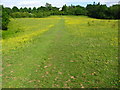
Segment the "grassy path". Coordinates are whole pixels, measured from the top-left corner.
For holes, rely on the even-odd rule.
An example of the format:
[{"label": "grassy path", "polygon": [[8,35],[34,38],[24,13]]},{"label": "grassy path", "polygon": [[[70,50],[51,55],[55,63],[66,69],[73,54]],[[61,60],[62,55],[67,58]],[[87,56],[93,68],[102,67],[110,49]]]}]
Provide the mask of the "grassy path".
[{"label": "grassy path", "polygon": [[[55,22],[53,27],[49,28],[49,30],[40,35],[34,37],[33,41],[26,46],[15,50],[11,50],[8,54],[3,52],[3,87],[16,88],[78,88],[109,87],[107,88],[117,87],[117,69],[116,64],[117,66],[117,59],[115,59],[117,52],[117,48],[112,47],[108,47],[104,46],[100,47],[98,46],[107,42],[100,37],[94,38],[94,36],[90,38],[89,35],[84,37],[81,34],[76,36],[70,30],[66,21],[67,20],[71,19],[71,17],[58,17],[61,19],[57,19],[57,23],[56,24]],[[76,29],[75,33],[76,32],[78,27],[77,26],[73,28]],[[114,63],[111,59],[116,60]],[[102,40],[99,43],[98,40]],[[82,30],[81,28],[78,30]],[[87,30],[86,28],[86,32],[87,34]],[[110,56],[113,55],[115,56]]]}]

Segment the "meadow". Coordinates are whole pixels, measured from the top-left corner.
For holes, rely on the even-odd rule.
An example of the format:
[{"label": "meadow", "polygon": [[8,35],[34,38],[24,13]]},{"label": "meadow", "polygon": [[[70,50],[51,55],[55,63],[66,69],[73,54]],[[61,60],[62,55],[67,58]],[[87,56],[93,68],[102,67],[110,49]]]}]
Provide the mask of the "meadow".
[{"label": "meadow", "polygon": [[0,40],[2,43],[2,62],[3,66],[2,70],[3,70],[2,76],[3,82],[3,88],[117,88],[118,86],[118,29],[118,20],[111,20],[95,19],[84,16],[52,16],[45,18],[19,18],[11,19],[10,23],[9,23],[7,31],[2,31],[2,40]]}]

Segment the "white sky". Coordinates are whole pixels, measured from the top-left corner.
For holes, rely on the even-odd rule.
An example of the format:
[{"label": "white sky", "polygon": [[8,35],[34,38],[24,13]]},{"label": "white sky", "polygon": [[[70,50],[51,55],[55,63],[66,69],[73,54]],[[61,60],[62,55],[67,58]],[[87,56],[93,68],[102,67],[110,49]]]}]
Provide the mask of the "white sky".
[{"label": "white sky", "polygon": [[87,4],[91,4],[95,1],[96,3],[101,2],[101,4],[107,4],[107,6],[110,6],[114,4],[117,4],[120,0],[2,0],[0,2],[0,4],[2,4],[6,7],[11,7],[15,6],[20,7],[37,7],[44,6],[46,2],[52,4],[52,6],[61,7],[65,4],[69,5],[74,4],[72,5],[77,5],[86,6]]}]

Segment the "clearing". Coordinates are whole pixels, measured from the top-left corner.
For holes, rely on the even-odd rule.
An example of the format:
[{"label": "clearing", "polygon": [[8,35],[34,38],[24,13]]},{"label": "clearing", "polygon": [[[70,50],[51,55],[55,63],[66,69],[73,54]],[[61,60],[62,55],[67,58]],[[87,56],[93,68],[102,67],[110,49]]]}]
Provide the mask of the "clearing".
[{"label": "clearing", "polygon": [[89,18],[84,16],[52,16],[45,18],[25,18],[11,19],[11,22],[9,24],[9,31],[3,31],[3,40],[1,40],[3,47],[2,54],[3,72],[2,77],[3,75],[3,88],[98,88],[116,88],[118,84],[117,85],[118,79],[118,29],[117,20],[106,20]]}]

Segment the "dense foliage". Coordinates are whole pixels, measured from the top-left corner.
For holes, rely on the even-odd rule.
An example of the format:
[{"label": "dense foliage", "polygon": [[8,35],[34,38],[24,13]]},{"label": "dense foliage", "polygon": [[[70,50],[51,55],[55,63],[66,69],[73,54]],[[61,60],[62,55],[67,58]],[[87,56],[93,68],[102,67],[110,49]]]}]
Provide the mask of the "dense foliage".
[{"label": "dense foliage", "polygon": [[108,7],[105,5],[101,5],[100,3],[96,4],[94,3],[93,5],[89,4],[87,5],[86,10],[88,11],[87,15],[94,18],[107,19],[120,19],[120,5],[119,4],[111,6],[112,7]]},{"label": "dense foliage", "polygon": [[2,13],[0,17],[3,17],[1,18],[2,20],[1,19],[2,23],[1,25],[3,26],[1,28],[0,26],[0,30],[2,28],[2,30],[7,30],[7,27],[10,20],[9,21],[9,16],[7,12],[8,11],[5,11],[3,6],[1,6],[2,10],[1,11]]},{"label": "dense foliage", "polygon": [[2,6],[0,4],[0,29],[2,29]]},{"label": "dense foliage", "polygon": [[105,5],[103,5],[99,3],[96,4],[95,1],[93,4],[89,4],[85,7],[83,7],[79,5],[76,6],[72,5],[71,6],[63,5],[63,7],[61,8],[54,7],[50,4],[48,3],[47,2],[45,6],[43,6],[36,8],[37,7],[29,8],[26,7],[22,8],[23,7],[19,8],[15,6],[12,8],[7,7],[3,8],[2,12],[3,14],[3,19],[2,21],[3,29],[7,29],[7,25],[9,22],[9,15],[12,18],[21,18],[32,17],[37,18],[46,17],[52,15],[84,15],[95,18],[102,19],[120,19],[120,5],[118,4],[108,7]]},{"label": "dense foliage", "polygon": [[72,5],[71,6],[63,5],[62,9],[60,11],[60,8],[54,7],[50,4],[48,3],[47,2],[45,6],[43,6],[36,8],[37,7],[29,8],[25,7],[23,8],[21,7],[20,9],[15,6],[12,8],[7,7],[4,9],[11,17],[16,18],[32,17],[41,18],[39,17],[44,17],[52,15],[86,15],[90,17],[96,18],[107,19],[119,19],[120,17],[119,18],[120,14],[120,8],[119,10],[120,5],[119,4],[111,6],[112,7],[108,7],[105,5],[103,5],[99,3],[96,4],[95,1],[93,4],[89,4],[85,7],[83,7],[79,5],[76,6]]}]

